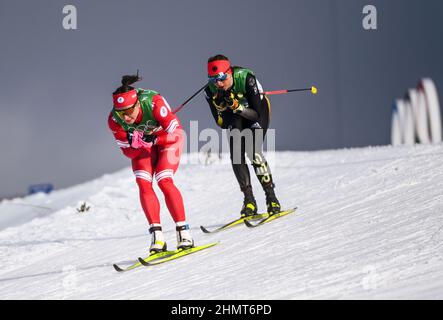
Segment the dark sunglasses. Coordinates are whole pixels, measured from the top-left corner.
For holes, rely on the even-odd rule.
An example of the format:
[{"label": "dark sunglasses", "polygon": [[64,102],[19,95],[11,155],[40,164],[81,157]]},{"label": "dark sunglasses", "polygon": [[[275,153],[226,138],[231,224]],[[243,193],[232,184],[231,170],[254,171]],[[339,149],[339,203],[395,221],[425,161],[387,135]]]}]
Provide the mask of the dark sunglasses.
[{"label": "dark sunglasses", "polygon": [[210,76],[208,77],[208,81],[215,83],[219,81],[225,81],[227,79],[228,75],[228,73],[221,72],[214,76]]}]

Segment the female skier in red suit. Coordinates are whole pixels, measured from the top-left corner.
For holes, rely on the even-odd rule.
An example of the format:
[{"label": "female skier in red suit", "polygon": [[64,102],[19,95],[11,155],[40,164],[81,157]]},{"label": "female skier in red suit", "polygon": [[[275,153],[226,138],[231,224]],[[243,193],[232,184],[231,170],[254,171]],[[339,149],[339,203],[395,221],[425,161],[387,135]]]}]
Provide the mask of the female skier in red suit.
[{"label": "female skier in red suit", "polygon": [[174,183],[173,176],[178,168],[183,145],[183,131],[179,120],[173,112],[165,99],[158,93],[152,90],[135,88],[130,85],[142,79],[138,75],[123,76],[121,85],[113,94],[114,107],[108,118],[108,124],[118,145],[125,156],[131,159],[132,167],[139,190],[141,204],[150,226],[149,231],[152,236],[149,252],[154,253],[163,251],[167,249],[161,226],[159,201],[152,187],[153,177],[157,180],[158,185],[165,197],[166,204],[171,215],[176,224],[177,244],[177,249],[185,249],[195,246],[189,231],[189,226],[186,222],[185,210],[182,197],[180,192]]}]

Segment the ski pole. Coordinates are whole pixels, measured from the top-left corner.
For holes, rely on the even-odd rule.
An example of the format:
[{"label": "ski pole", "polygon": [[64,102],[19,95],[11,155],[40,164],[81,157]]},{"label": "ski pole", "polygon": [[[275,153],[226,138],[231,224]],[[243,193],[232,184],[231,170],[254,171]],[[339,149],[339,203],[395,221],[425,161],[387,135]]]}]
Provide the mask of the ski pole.
[{"label": "ski pole", "polygon": [[[184,102],[182,104],[172,111],[175,114],[179,112],[183,107],[197,95],[209,85],[207,84],[206,84],[196,92]],[[161,129],[160,125],[149,132],[149,134],[152,134],[157,132],[161,130]]]},{"label": "ski pole", "polygon": [[294,89],[282,90],[270,91],[264,92],[264,94],[269,95],[273,95],[284,94],[292,92],[307,91],[311,91],[312,94],[317,94],[318,90],[315,86],[313,86],[309,88]]},{"label": "ski pole", "polygon": [[197,95],[208,86],[208,83],[207,83],[184,102],[178,107],[174,110],[173,111],[174,114],[178,113],[183,107]]}]

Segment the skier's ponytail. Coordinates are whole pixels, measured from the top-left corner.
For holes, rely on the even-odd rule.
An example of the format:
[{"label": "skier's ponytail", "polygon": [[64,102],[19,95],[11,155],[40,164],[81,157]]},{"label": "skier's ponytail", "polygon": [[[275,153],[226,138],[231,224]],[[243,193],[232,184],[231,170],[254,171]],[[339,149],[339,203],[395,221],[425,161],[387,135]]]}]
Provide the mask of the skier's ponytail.
[{"label": "skier's ponytail", "polygon": [[113,94],[125,93],[134,89],[134,87],[130,86],[132,84],[143,79],[139,76],[138,69],[136,75],[125,75],[123,76],[121,82],[122,84],[123,85],[116,89],[116,90]]}]

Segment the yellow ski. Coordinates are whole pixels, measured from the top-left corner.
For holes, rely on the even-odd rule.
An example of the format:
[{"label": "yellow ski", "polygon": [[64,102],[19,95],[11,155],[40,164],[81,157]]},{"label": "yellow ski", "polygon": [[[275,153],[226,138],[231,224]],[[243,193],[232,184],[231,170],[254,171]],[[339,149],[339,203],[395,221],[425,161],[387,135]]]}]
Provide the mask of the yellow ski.
[{"label": "yellow ski", "polygon": [[251,216],[238,218],[218,228],[213,230],[209,230],[205,227],[200,225],[200,229],[205,233],[214,233],[222,231],[235,226],[238,225],[243,224],[245,221],[262,219],[266,218],[270,215],[267,213],[263,213],[259,214],[256,214]]},{"label": "yellow ski", "polygon": [[[142,260],[146,262],[152,261],[170,256],[176,253],[175,251],[165,251],[163,252],[155,253],[148,256],[147,258],[143,259]],[[142,265],[143,264],[139,261],[137,261],[137,262],[130,266],[126,268],[122,268],[117,265],[118,264],[113,264],[114,269],[118,272],[125,272],[136,268]]]},{"label": "yellow ski", "polygon": [[290,209],[278,212],[279,213],[270,214],[267,218],[263,219],[257,223],[255,224],[250,223],[249,221],[245,221],[246,226],[250,228],[254,228],[262,225],[269,222],[281,217],[285,216],[294,212],[298,208],[296,207]]},{"label": "yellow ski", "polygon": [[220,243],[218,242],[208,244],[199,246],[197,246],[187,249],[181,249],[174,251],[173,250],[174,254],[167,256],[164,258],[157,259],[148,261],[146,261],[141,258],[138,259],[141,264],[145,266],[151,266],[163,263],[169,261],[174,260],[193,253],[212,247]]}]

